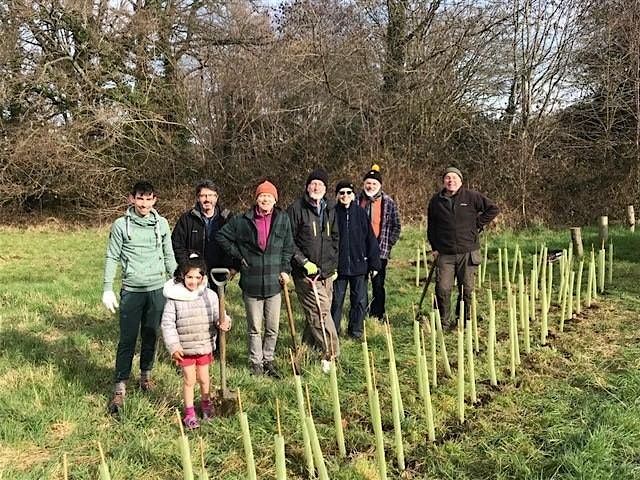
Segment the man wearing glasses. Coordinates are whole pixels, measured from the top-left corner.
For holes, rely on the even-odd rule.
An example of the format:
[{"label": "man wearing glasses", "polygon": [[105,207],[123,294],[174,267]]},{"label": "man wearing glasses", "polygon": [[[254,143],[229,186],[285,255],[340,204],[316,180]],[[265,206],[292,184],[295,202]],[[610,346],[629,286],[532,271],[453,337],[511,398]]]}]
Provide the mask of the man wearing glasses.
[{"label": "man wearing glasses", "polygon": [[366,275],[371,272],[372,278],[376,276],[381,267],[378,242],[375,236],[366,211],[354,201],[354,186],[350,180],[342,180],[336,185],[337,204],[335,209],[339,233],[338,262],[338,276],[335,282],[331,310],[331,315],[335,323],[337,333],[340,334],[343,303],[348,285],[350,292],[350,305],[347,332],[352,339],[359,340],[363,334],[363,324],[367,306],[367,284]]},{"label": "man wearing glasses", "polygon": [[[231,267],[223,262],[226,256],[215,238],[216,233],[220,230],[230,217],[230,210],[219,207],[218,200],[218,187],[210,180],[204,180],[197,184],[195,189],[196,201],[195,206],[183,213],[177,222],[172,233],[172,243],[176,261],[180,264],[186,261],[191,253],[195,252],[206,261],[208,278],[210,269],[216,267]],[[209,277],[209,287],[216,291],[216,286]]]}]

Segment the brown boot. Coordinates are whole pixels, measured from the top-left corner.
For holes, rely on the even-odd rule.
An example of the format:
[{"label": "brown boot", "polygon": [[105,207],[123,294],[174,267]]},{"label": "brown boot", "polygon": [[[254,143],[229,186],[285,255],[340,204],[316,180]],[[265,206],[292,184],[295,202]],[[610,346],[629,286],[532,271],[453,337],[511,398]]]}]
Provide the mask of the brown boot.
[{"label": "brown boot", "polygon": [[112,415],[117,415],[124,406],[124,394],[121,392],[116,392],[112,398],[108,405],[108,412]]},{"label": "brown boot", "polygon": [[145,393],[149,393],[153,391],[155,388],[155,384],[150,378],[146,377],[141,377],[140,382],[140,386],[141,390]]}]

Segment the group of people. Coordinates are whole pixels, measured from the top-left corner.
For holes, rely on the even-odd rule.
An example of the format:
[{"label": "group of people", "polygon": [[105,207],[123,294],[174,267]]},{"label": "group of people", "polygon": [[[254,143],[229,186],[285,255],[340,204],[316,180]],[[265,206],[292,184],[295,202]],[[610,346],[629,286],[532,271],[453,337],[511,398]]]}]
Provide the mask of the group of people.
[{"label": "group of people", "polygon": [[[230,317],[220,318],[217,292],[218,286],[211,269],[228,268],[230,278],[239,273],[246,315],[249,367],[252,375],[280,376],[274,360],[280,320],[281,292],[292,279],[306,321],[302,340],[321,352],[322,369],[328,371],[330,359],[339,356],[342,313],[347,287],[351,298],[346,333],[353,339],[361,338],[366,314],[381,320],[385,317],[385,276],[391,250],[400,237],[401,225],[396,202],[382,190],[382,174],[376,164],[364,176],[360,192],[349,178],[338,182],[333,195],[328,194],[329,180],[326,171],[317,168],[308,175],[303,195],[285,210],[278,207],[278,188],[266,179],[256,187],[253,205],[243,214],[232,215],[218,203],[219,188],[209,180],[196,185],[196,205],[180,216],[172,233],[166,220],[153,208],[157,200],[153,185],[138,181],[129,193],[129,210],[112,225],[105,260],[103,303],[113,314],[119,306],[120,336],[116,356],[114,393],[108,408],[115,413],[123,406],[138,334],[141,338],[140,387],[144,392],[153,388],[151,375],[159,329],[173,360],[183,369],[184,425],[192,429],[199,425],[194,406],[194,384],[200,385],[202,419],[211,417],[208,365],[212,362],[219,330],[228,331],[231,327]],[[479,261],[479,232],[499,211],[493,202],[477,192],[461,188],[463,174],[453,166],[444,173],[442,190],[428,202],[428,236],[438,268],[436,292],[444,323],[451,323],[449,304],[454,276],[466,295],[473,289],[473,273]],[[117,264],[123,271],[119,305],[113,287]],[[373,297],[368,304],[368,281]]]}]

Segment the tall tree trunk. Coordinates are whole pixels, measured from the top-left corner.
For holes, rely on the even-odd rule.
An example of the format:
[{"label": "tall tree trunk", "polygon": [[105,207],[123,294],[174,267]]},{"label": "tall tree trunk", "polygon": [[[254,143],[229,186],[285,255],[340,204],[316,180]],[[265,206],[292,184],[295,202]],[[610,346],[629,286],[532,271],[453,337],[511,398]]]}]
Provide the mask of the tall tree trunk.
[{"label": "tall tree trunk", "polygon": [[383,91],[389,93],[395,93],[399,91],[401,87],[404,75],[406,52],[406,41],[405,43],[406,28],[407,0],[387,0],[388,23],[387,28],[386,44],[387,48],[384,75]]}]

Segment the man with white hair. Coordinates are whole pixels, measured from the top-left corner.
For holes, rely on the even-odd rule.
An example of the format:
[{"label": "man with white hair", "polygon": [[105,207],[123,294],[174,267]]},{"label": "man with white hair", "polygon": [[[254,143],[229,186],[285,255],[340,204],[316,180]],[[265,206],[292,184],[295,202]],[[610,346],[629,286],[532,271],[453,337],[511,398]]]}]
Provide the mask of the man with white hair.
[{"label": "man with white hair", "polygon": [[374,165],[363,177],[363,191],[359,194],[358,204],[366,210],[375,236],[378,241],[381,264],[378,273],[371,278],[372,288],[372,298],[369,310],[369,315],[383,321],[385,314],[385,305],[386,299],[385,286],[386,270],[391,250],[400,237],[401,229],[400,219],[396,202],[382,190],[382,177],[379,165]]}]

